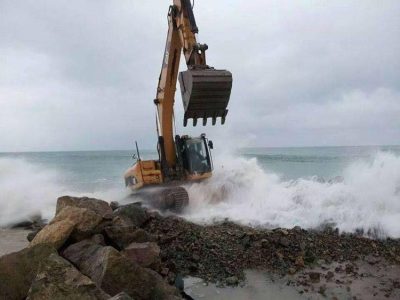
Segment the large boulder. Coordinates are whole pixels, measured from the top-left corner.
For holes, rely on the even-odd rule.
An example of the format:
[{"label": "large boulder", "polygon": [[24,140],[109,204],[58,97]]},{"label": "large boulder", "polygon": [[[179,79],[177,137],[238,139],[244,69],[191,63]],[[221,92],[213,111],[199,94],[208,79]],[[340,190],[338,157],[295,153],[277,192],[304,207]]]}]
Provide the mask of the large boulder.
[{"label": "large boulder", "polygon": [[142,207],[136,203],[132,203],[127,205],[121,206],[114,211],[114,216],[119,216],[128,218],[134,226],[139,227],[143,226],[149,219],[150,218],[145,208]]},{"label": "large boulder", "polygon": [[137,242],[139,243],[155,241],[156,238],[144,230],[133,226],[123,226],[113,225],[105,228],[104,233],[105,235],[112,244],[116,245],[119,249],[123,249],[133,242]]},{"label": "large boulder", "polygon": [[94,234],[98,233],[100,225],[103,220],[102,216],[89,209],[68,206],[57,214],[55,218],[49,223],[51,225],[63,220],[69,220],[76,225],[74,230],[72,236],[77,239],[82,239],[90,236]]},{"label": "large boulder", "polygon": [[135,262],[141,266],[146,268],[150,268],[155,270],[159,270],[161,264],[160,253],[160,248],[156,243],[152,242],[147,242],[145,243],[132,243],[127,247],[126,247],[122,253],[131,260]]},{"label": "large boulder", "polygon": [[72,245],[65,250],[63,254],[66,258],[79,268],[82,273],[88,276],[102,289],[107,293],[114,296],[123,291],[135,299],[175,299],[180,296],[177,289],[168,285],[159,274],[149,269],[143,268],[131,261],[112,247],[105,247],[86,241],[82,242]]},{"label": "large boulder", "polygon": [[64,209],[64,208],[69,206],[74,207],[89,209],[106,219],[112,218],[113,211],[109,204],[105,201],[97,199],[85,197],[76,197],[64,196],[57,199],[56,215]]},{"label": "large boulder", "polygon": [[105,292],[98,288],[92,280],[82,274],[70,263],[56,254],[51,254],[48,258],[43,261],[40,266],[37,274],[30,288],[28,295],[27,300],[67,299],[104,300],[111,298]]},{"label": "large boulder", "polygon": [[80,241],[97,233],[102,230],[101,225],[103,218],[92,210],[68,206],[57,214],[55,218],[38,233],[31,242],[31,246],[39,244],[46,243],[53,245],[55,248],[60,249],[70,236],[74,241]]},{"label": "large boulder", "polygon": [[53,247],[45,244],[41,244],[13,253],[0,257],[0,299],[18,299],[18,300],[26,298],[31,284],[37,273],[40,263],[46,259],[49,255],[57,253]]},{"label": "large boulder", "polygon": [[75,227],[75,224],[69,220],[64,220],[50,225],[46,225],[42,230],[38,232],[30,243],[30,248],[39,244],[48,244],[52,246],[57,249],[61,248],[70,236],[73,231]]}]

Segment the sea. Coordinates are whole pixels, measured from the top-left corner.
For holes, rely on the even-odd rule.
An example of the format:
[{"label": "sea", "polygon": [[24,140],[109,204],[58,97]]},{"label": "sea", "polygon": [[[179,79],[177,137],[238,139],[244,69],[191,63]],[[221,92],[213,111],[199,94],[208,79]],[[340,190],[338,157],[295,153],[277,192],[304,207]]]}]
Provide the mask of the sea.
[{"label": "sea", "polygon": [[[263,148],[247,148],[221,152],[217,148],[213,152],[214,173],[211,179],[198,183],[192,183],[185,185],[190,197],[190,203],[182,217],[194,222],[204,224],[227,220],[250,226],[271,228],[280,227],[290,228],[296,226],[310,229],[328,225],[337,227],[342,232],[361,232],[387,237],[400,238],[400,146],[360,146],[354,147]],[[132,151],[94,151],[15,153],[0,153],[0,226],[5,226],[39,213],[45,218],[51,218],[54,213],[57,197],[64,195],[96,197],[108,201],[126,202],[130,193],[125,187],[123,177],[124,171],[135,162]],[[141,151],[142,159],[157,158],[156,153],[151,151]]]}]

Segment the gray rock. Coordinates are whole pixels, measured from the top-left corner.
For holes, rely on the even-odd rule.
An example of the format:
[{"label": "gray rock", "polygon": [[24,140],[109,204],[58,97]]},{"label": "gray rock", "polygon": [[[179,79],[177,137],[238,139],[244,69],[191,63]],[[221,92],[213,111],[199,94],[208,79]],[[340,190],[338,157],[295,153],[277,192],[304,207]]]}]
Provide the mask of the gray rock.
[{"label": "gray rock", "polygon": [[88,209],[93,211],[97,214],[106,219],[111,219],[113,211],[109,204],[105,201],[97,199],[85,197],[80,197],[82,198],[76,197],[65,196],[58,198],[57,202],[56,211],[56,215],[65,207],[69,206]]},{"label": "gray rock", "polygon": [[226,281],[225,279],[227,285],[229,285],[233,286],[238,284],[239,283],[239,279],[235,276],[232,276],[227,278],[226,277]]},{"label": "gray rock", "polygon": [[92,280],[82,274],[66,260],[54,253],[42,262],[35,278],[33,281],[28,294],[27,300],[67,299],[104,300],[111,298],[105,292],[98,288]]},{"label": "gray rock", "polygon": [[122,216],[126,217],[131,221],[134,226],[139,227],[143,226],[149,219],[149,217],[145,209],[137,204],[133,203],[134,204],[130,204],[122,206],[121,206],[117,209],[114,212],[114,216]]},{"label": "gray rock", "polygon": [[334,276],[334,273],[332,271],[328,271],[325,277],[327,280],[331,280]]},{"label": "gray rock", "polygon": [[127,258],[112,247],[103,247],[87,241],[83,241],[67,248],[63,253],[65,257],[78,267],[81,272],[92,279],[97,285],[107,293],[113,296],[123,291],[135,299],[169,299],[179,295],[178,291],[164,282],[161,276],[152,270],[141,267]]},{"label": "gray rock", "polygon": [[310,272],[309,274],[309,278],[310,278],[312,282],[316,283],[320,282],[320,273],[316,272]]},{"label": "gray rock", "polygon": [[120,207],[120,204],[116,201],[112,201],[111,203],[110,201],[110,206],[113,211]]},{"label": "gray rock", "polygon": [[28,232],[27,239],[30,243],[32,240],[33,240],[40,230],[38,229],[33,231],[29,233]]},{"label": "gray rock", "polygon": [[290,240],[288,238],[284,237],[282,237],[282,239],[281,237],[279,241],[280,245],[281,245],[285,247],[289,247],[290,245]]},{"label": "gray rock", "polygon": [[0,299],[26,299],[31,283],[35,277],[40,264],[43,261],[51,254],[56,253],[56,250],[51,246],[43,244],[21,250],[21,251],[13,253],[0,257]]},{"label": "gray rock", "polygon": [[133,242],[142,243],[147,242],[151,242],[156,240],[156,238],[148,233],[142,229],[138,229],[134,225],[130,226],[109,226],[104,229],[104,233],[108,239],[120,249],[123,249]]},{"label": "gray rock", "polygon": [[160,250],[159,246],[155,243],[151,242],[145,243],[132,243],[121,252],[132,261],[138,264],[143,267],[148,268],[154,269],[156,271],[160,269],[161,263],[160,254]]}]

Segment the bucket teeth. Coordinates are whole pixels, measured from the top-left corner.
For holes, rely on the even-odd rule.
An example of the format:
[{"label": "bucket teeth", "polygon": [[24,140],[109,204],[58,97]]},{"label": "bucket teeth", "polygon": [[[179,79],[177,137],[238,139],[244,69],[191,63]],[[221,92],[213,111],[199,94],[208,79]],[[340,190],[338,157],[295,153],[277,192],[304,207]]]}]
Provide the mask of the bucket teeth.
[{"label": "bucket teeth", "polygon": [[226,116],[228,112],[227,107],[229,102],[232,86],[232,75],[229,71],[223,70],[217,70],[211,68],[207,69],[198,69],[188,70],[180,73],[179,78],[181,89],[183,103],[185,112],[184,117],[184,126],[187,126],[187,119],[193,119],[193,125],[197,126],[197,118],[203,118],[203,124],[205,127],[208,118],[212,118],[212,124],[215,125],[217,118],[221,118],[221,123],[224,124]]}]

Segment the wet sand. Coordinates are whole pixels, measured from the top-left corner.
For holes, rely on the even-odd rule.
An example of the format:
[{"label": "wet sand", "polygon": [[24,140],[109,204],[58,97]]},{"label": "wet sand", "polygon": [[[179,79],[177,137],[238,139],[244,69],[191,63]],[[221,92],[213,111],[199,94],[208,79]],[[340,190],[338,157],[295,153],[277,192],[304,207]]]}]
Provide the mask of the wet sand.
[{"label": "wet sand", "polygon": [[294,287],[286,286],[286,283],[282,280],[276,281],[267,273],[252,270],[245,272],[247,282],[238,287],[218,287],[213,284],[207,284],[202,279],[189,277],[185,279],[185,292],[193,298],[196,299],[203,299],[222,300],[226,299],[235,300],[250,299],[254,300],[275,299],[283,300],[300,299],[306,298],[300,294]]},{"label": "wet sand", "polygon": [[27,234],[31,231],[26,230],[16,229],[0,229],[0,256],[21,250],[27,246],[28,242],[26,238]]},{"label": "wet sand", "polygon": [[[381,299],[400,299],[400,266],[391,264],[381,259],[380,261],[372,264],[361,261],[340,264],[334,263],[327,265],[326,264],[312,268],[308,268],[294,275],[279,277],[268,272],[256,271],[253,270],[245,272],[246,280],[240,287],[219,287],[213,284],[207,284],[201,279],[189,277],[185,279],[185,292],[195,299],[210,299],[217,300],[228,299],[232,300],[251,299],[255,300],[272,299],[284,300],[289,299]],[[311,280],[309,273],[317,273],[321,276],[319,280]]]}]

